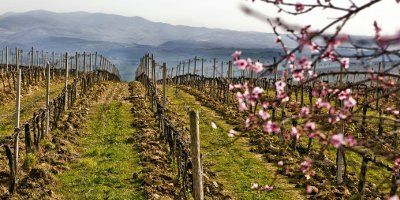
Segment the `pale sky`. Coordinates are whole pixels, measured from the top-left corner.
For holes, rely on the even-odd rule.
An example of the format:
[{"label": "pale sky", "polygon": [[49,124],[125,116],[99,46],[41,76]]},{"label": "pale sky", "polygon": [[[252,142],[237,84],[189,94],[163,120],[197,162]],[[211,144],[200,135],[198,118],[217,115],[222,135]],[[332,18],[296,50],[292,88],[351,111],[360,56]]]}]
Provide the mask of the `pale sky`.
[{"label": "pale sky", "polygon": [[[127,16],[140,16],[153,21],[162,22],[178,25],[185,25],[201,27],[222,28],[243,31],[252,31],[271,32],[270,27],[266,24],[244,14],[239,8],[241,4],[248,5],[270,16],[278,16],[277,10],[274,7],[258,1],[255,3],[245,0],[0,0],[0,14],[7,12],[22,12],[40,9],[58,12],[70,12],[77,11],[98,12],[115,14]],[[345,33],[363,35],[370,35],[374,34],[373,21],[376,20],[382,25],[384,34],[393,34],[400,30],[400,5],[393,0],[385,0],[376,7],[370,8],[367,12],[359,14],[345,29]],[[312,24],[317,28],[333,19],[339,13],[330,13],[326,11],[321,11],[316,13],[296,18],[282,14],[278,14],[291,22],[305,25]],[[348,0],[332,0],[332,2],[348,2]],[[356,2],[365,2],[369,0],[353,0]],[[304,2],[309,0],[301,0]]]}]

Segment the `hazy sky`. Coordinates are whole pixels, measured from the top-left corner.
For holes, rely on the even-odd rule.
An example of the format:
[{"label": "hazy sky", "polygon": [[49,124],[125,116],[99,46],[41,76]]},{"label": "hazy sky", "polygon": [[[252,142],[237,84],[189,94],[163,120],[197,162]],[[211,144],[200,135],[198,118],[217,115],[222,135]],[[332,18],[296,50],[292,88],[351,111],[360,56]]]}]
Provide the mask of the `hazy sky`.
[{"label": "hazy sky", "polygon": [[[251,3],[251,1],[241,0],[0,0],[0,13],[11,12],[20,12],[41,9],[58,12],[82,11],[110,13],[128,16],[140,16],[153,21],[163,22],[175,24],[216,28],[224,28],[243,31],[254,31],[271,32],[270,27],[254,18],[245,15],[238,7],[242,4],[248,5],[271,16],[277,16],[277,11],[273,6],[269,6],[261,2]],[[384,0],[382,3],[366,12],[359,15],[349,24],[345,30],[347,33],[363,35],[370,35],[374,33],[372,24],[375,19],[382,25],[384,33],[388,33],[392,34],[400,30],[400,5],[393,0]],[[304,25],[311,24],[316,27],[320,27],[330,21],[334,17],[339,13],[327,13],[325,10],[314,14],[309,14],[300,18],[296,18],[289,16],[283,16],[292,22],[299,23]],[[348,2],[348,0],[335,0],[332,2]],[[357,2],[365,2],[368,0],[354,0]],[[303,2],[310,0],[302,0]]]}]

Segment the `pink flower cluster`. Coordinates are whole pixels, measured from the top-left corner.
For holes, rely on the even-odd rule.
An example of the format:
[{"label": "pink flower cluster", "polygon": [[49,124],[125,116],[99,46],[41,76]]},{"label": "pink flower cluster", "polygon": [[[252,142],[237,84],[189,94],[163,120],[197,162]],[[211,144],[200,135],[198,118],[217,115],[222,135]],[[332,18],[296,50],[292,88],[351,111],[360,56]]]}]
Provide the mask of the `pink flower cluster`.
[{"label": "pink flower cluster", "polygon": [[399,157],[397,158],[396,158],[394,162],[394,166],[392,168],[394,173],[397,173],[395,174],[399,173],[400,165],[400,157]]},{"label": "pink flower cluster", "polygon": [[388,200],[400,200],[398,195],[395,195],[390,197],[389,196]]},{"label": "pink flower cluster", "polygon": [[263,71],[263,64],[259,62],[253,62],[252,59],[248,58],[247,60],[243,59],[240,58],[240,57],[242,53],[241,51],[235,51],[233,55],[232,54],[234,63],[239,69],[243,70],[248,69],[255,71],[257,73]]},{"label": "pink flower cluster", "polygon": [[310,179],[312,177],[310,176],[315,176],[315,172],[316,171],[312,170],[312,165],[313,161],[309,158],[305,158],[305,159],[300,165],[300,169],[301,171],[304,175],[306,179]]},{"label": "pink flower cluster", "polygon": [[259,186],[257,183],[253,183],[251,187],[251,189],[255,190],[264,191],[270,191],[274,189],[274,187],[272,186],[267,185],[263,186]]},{"label": "pink flower cluster", "polygon": [[398,110],[393,109],[393,108],[390,107],[386,109],[386,112],[394,115],[399,115],[400,113],[400,111]]},{"label": "pink flower cluster", "polygon": [[285,92],[286,83],[284,81],[280,80],[275,83],[277,97],[280,101],[281,99],[281,102],[285,102],[289,101],[289,97]]},{"label": "pink flower cluster", "polygon": [[230,85],[229,88],[233,90],[233,89],[237,89],[241,88],[245,91],[243,93],[239,91],[236,94],[236,96],[238,100],[238,106],[240,113],[249,109],[249,105],[251,106],[255,106],[258,100],[261,96],[264,91],[262,88],[258,87],[253,88],[251,92],[250,91],[247,81],[246,83],[242,85],[240,84],[234,85]]},{"label": "pink flower cluster", "polygon": [[318,188],[314,186],[308,185],[306,187],[306,192],[309,194],[314,193],[312,192],[318,193]]},{"label": "pink flower cluster", "polygon": [[332,136],[330,142],[335,148],[339,148],[343,145],[351,147],[355,145],[356,144],[356,140],[352,137],[354,136],[349,136],[345,137],[342,133],[340,133]]},{"label": "pink flower cluster", "polygon": [[295,6],[296,11],[298,12],[302,12],[303,11],[305,7],[302,3],[298,2],[297,2]]},{"label": "pink flower cluster", "polygon": [[274,122],[273,123],[270,119],[269,121],[263,123],[263,131],[267,133],[280,133],[281,131],[280,127]]},{"label": "pink flower cluster", "polygon": [[350,108],[354,108],[352,107],[356,106],[357,102],[351,95],[351,89],[346,89],[345,91],[341,91],[338,96],[339,100],[345,101],[344,102],[344,107],[349,109]]}]

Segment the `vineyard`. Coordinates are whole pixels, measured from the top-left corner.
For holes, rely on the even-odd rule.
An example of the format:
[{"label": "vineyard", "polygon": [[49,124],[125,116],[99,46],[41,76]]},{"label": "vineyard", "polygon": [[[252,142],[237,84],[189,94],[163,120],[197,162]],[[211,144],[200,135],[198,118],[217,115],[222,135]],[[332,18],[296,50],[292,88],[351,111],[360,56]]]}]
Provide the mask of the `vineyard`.
[{"label": "vineyard", "polygon": [[[232,61],[226,62],[227,67],[224,71],[224,61],[218,68],[216,59],[211,60],[212,66],[206,67],[202,58],[201,67],[197,65],[197,58],[183,62],[175,68],[167,68],[166,64],[159,64],[147,53],[136,70],[136,81],[128,84],[120,81],[118,70],[102,58],[98,65],[96,54],[61,54],[60,58],[47,60],[45,54],[34,62],[33,48],[24,61],[18,48],[13,55],[15,62],[9,63],[7,54],[1,67],[3,114],[1,121],[2,170],[1,175],[2,198],[62,198],[75,199],[83,196],[87,198],[182,199],[209,199],[303,199],[307,198],[328,199],[335,197],[346,198],[383,198],[389,194],[394,195],[397,191],[398,176],[393,173],[393,162],[396,158],[398,121],[390,117],[390,110],[384,108],[398,106],[396,98],[378,98],[385,94],[385,88],[367,79],[368,72],[355,71],[322,72],[312,81],[302,83],[286,80],[290,103],[275,102],[278,94],[275,86],[283,77],[276,67],[269,76],[261,77],[250,71],[234,72]],[[348,138],[354,138],[358,143],[342,145],[338,148],[322,135],[305,137],[294,134],[293,128],[305,123],[303,131],[315,130],[309,123],[297,118],[300,108],[316,109],[312,106],[318,103],[322,90],[315,85],[321,82],[333,88],[350,88],[359,103],[352,108],[352,120],[337,127],[324,121],[324,111],[318,111],[319,125],[321,130],[341,129]],[[240,92],[246,84],[259,89],[268,105],[253,103],[250,108],[240,109]],[[281,126],[257,126],[258,120],[249,121],[249,117],[281,121]],[[337,98],[328,96],[328,101],[339,106],[343,103]],[[387,70],[380,62],[377,75]],[[398,79],[400,75],[387,73],[392,77]],[[307,162],[312,162],[313,168],[305,166]]]},{"label": "vineyard", "polygon": [[[201,66],[197,66],[197,57],[181,63],[175,68],[160,64],[148,54],[143,57],[136,71],[136,81],[129,83],[120,82],[118,70],[103,57],[98,65],[96,54],[78,53],[70,57],[67,53],[47,61],[45,54],[34,63],[33,48],[25,61],[20,56],[20,51],[16,49],[13,63],[9,63],[7,54],[1,67],[3,114],[1,120],[1,199],[14,199],[46,198],[55,199],[101,199],[105,198],[148,199],[304,199],[364,198],[368,199],[383,198],[397,194],[398,175],[393,173],[398,143],[398,119],[390,117],[392,113],[386,107],[398,107],[397,99],[385,94],[385,88],[368,79],[369,73],[361,71],[335,71],[321,73],[311,81],[301,83],[285,79],[289,103],[277,102],[277,83],[284,78],[276,67],[266,77],[258,76],[250,70],[234,73],[233,62],[221,62],[220,69],[216,59],[210,60],[211,66],[204,66],[205,59],[201,59]],[[332,88],[350,88],[359,103],[353,107],[351,120],[338,126],[325,122],[325,110],[316,111],[314,105],[321,101],[319,97],[324,90],[319,86],[321,82]],[[306,137],[303,132],[314,131],[317,125],[321,130],[341,129],[348,139],[341,145],[332,144],[332,136],[315,133]],[[270,104],[251,103],[248,108],[241,108],[241,96],[244,87],[252,87],[254,93]],[[311,112],[298,108],[307,108],[319,114],[315,116],[318,124],[313,125],[297,117],[303,112]],[[342,101],[333,95],[328,97],[328,101],[336,105],[343,105]],[[377,75],[385,73],[384,63],[378,63]],[[280,125],[270,126],[265,123],[267,119],[280,121]],[[400,75],[386,73],[393,78],[398,79]]]},{"label": "vineyard", "polygon": [[[355,35],[375,12],[361,20],[355,17],[377,5],[384,5],[389,14],[389,6],[381,0],[357,1],[326,1],[254,0],[240,4],[241,13],[267,24],[271,33],[250,32],[183,26],[149,21],[143,18],[80,12],[60,14],[37,11],[21,14],[9,13],[0,16],[0,45],[4,45],[0,58],[0,199],[110,199],[193,200],[214,199],[219,200],[284,199],[348,199],[399,200],[400,170],[400,155],[398,151],[400,140],[400,31],[389,35],[378,20],[371,22],[372,34]],[[57,41],[62,43],[62,52],[35,49],[31,44],[58,50]],[[278,14],[264,13],[256,8],[262,2]],[[392,0],[393,5],[400,5],[400,0]],[[38,41],[26,42],[34,37]],[[22,43],[13,42],[21,38]],[[22,48],[8,48],[14,45]]]}]

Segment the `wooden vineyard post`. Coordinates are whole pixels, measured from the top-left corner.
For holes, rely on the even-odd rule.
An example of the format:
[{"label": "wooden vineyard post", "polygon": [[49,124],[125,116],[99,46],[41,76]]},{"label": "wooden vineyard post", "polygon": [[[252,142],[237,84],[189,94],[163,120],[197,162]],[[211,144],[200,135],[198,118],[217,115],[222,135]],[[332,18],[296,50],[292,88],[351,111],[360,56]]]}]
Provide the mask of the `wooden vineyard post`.
[{"label": "wooden vineyard post", "polygon": [[[19,67],[19,63],[17,58],[16,60],[16,66],[18,75],[17,79],[16,90],[16,120],[14,138],[14,164],[12,186],[13,187],[11,191],[14,192],[15,190],[15,186],[17,182],[18,170],[19,150],[19,145],[20,119],[21,103],[20,105],[21,87],[21,70]],[[16,56],[18,59],[18,49],[16,52]]]},{"label": "wooden vineyard post", "polygon": [[201,84],[201,90],[204,91],[205,84],[204,69],[204,60],[202,57],[201,62],[201,76],[202,84],[201,82],[202,86]]},{"label": "wooden vineyard post", "polygon": [[104,62],[103,59],[103,55],[98,56],[100,57],[99,62],[99,69],[102,70],[103,70],[103,66]]},{"label": "wooden vineyard post", "polygon": [[89,58],[89,70],[91,73],[93,69],[92,66],[92,62],[93,54],[92,53],[88,54],[90,55]]},{"label": "wooden vineyard post", "polygon": [[[18,130],[20,126],[20,104],[21,86],[21,69],[19,68],[19,64],[17,60],[16,66],[17,72],[18,74],[16,86],[16,122],[15,126]],[[18,49],[16,55],[17,58],[18,56]]]},{"label": "wooden vineyard post", "polygon": [[221,80],[221,82],[224,77],[224,63],[225,62],[221,61],[221,72],[220,76]]},{"label": "wooden vineyard post", "polygon": [[193,194],[194,200],[203,200],[204,198],[203,185],[203,176],[201,160],[200,143],[199,121],[199,115],[198,111],[191,111],[189,112],[190,122],[191,144],[192,161],[193,169]]},{"label": "wooden vineyard post", "polygon": [[230,61],[228,61],[227,79],[225,93],[226,91],[226,102],[229,106],[230,101],[229,94],[229,84],[232,84],[231,81],[232,76],[231,78],[232,62]]},{"label": "wooden vineyard post", "polygon": [[163,63],[162,68],[162,79],[163,98],[162,100],[163,108],[161,116],[160,124],[161,126],[161,134],[162,138],[166,133],[165,130],[165,126],[164,117],[167,104],[166,101],[166,88],[167,74],[166,63]]},{"label": "wooden vineyard post", "polygon": [[191,60],[189,58],[188,63],[187,73],[189,76],[190,72],[190,68]]},{"label": "wooden vineyard post", "polygon": [[9,63],[8,52],[8,50],[9,52],[8,47],[6,47],[5,54],[6,69],[7,73],[9,70]]},{"label": "wooden vineyard post", "polygon": [[79,56],[77,51],[75,54],[75,77],[76,81],[77,81],[79,77],[78,78],[79,74]]},{"label": "wooden vineyard post", "polygon": [[175,76],[176,80],[175,79],[175,84],[178,84],[178,77],[180,70],[180,64],[178,64],[176,68]]},{"label": "wooden vineyard post", "polygon": [[55,52],[52,52],[52,60],[51,65],[54,66],[55,64]]},{"label": "wooden vineyard post", "polygon": [[[278,79],[277,68],[278,67],[276,63],[275,65],[276,61],[276,58],[275,57],[273,58],[274,62],[274,79],[273,86],[275,86],[275,83],[276,85]],[[276,118],[276,110],[274,106],[272,109],[272,119],[275,120]],[[275,93],[275,98],[277,98],[278,94],[276,90]],[[253,72],[252,70],[251,72]],[[252,77],[251,79],[253,79]]]},{"label": "wooden vineyard post", "polygon": [[[339,185],[343,183],[343,173],[344,155],[343,148],[341,147],[340,146],[337,150],[337,184]],[[343,74],[342,75],[343,69],[343,67],[341,67],[340,70],[340,80],[339,85],[340,83],[340,88],[342,88]],[[344,131],[344,126],[342,121],[341,128],[341,133],[345,134]],[[343,104],[341,100],[340,102],[341,106]]]},{"label": "wooden vineyard post", "polygon": [[39,51],[36,51],[36,67],[39,67]]},{"label": "wooden vineyard post", "polygon": [[201,76],[204,77],[204,59],[201,59]]},{"label": "wooden vineyard post", "polygon": [[97,70],[97,62],[98,56],[98,52],[95,52],[94,65],[94,70]]},{"label": "wooden vineyard post", "polygon": [[44,60],[45,54],[44,56],[44,52],[42,49],[41,54],[42,59],[41,62],[41,67],[44,67],[45,63],[44,62],[45,58]]},{"label": "wooden vineyard post", "polygon": [[214,97],[215,97],[215,85],[216,69],[216,58],[214,58],[213,61],[213,76],[211,90],[211,96]]},{"label": "wooden vineyard post", "polygon": [[85,74],[86,70],[86,52],[84,52],[83,55],[83,71]]},{"label": "wooden vineyard post", "polygon": [[167,105],[166,92],[167,92],[166,89],[167,71],[166,73],[166,63],[163,63],[162,69],[163,83],[163,105],[165,110]]},{"label": "wooden vineyard post", "polygon": [[147,75],[150,79],[150,66],[149,59],[150,61],[149,56],[147,53],[145,56],[145,59],[144,60],[147,71]]},{"label": "wooden vineyard post", "polygon": [[174,68],[171,68],[171,70],[170,77],[172,81],[173,77]]},{"label": "wooden vineyard post", "polygon": [[360,177],[358,185],[358,191],[360,195],[360,199],[363,199],[363,195],[366,181],[366,175],[367,171],[368,159],[367,157],[363,157],[362,160],[361,170],[360,173]]},{"label": "wooden vineyard post", "polygon": [[50,65],[51,64],[47,63],[46,70],[46,102],[46,120],[45,135],[46,137],[49,133],[50,121]]},{"label": "wooden vineyard post", "polygon": [[185,73],[185,68],[186,62],[185,61],[183,62],[182,63],[183,66],[182,67],[182,74],[184,77]]},{"label": "wooden vineyard post", "polygon": [[65,56],[65,93],[64,108],[65,112],[68,108],[68,84],[69,74],[68,57],[68,53],[66,53]]},{"label": "wooden vineyard post", "polygon": [[195,56],[194,61],[194,66],[193,75],[196,75],[197,67],[197,56]]},{"label": "wooden vineyard post", "polygon": [[154,59],[152,59],[152,76],[154,88],[154,96],[152,97],[157,98],[152,100],[153,104],[154,112],[157,112],[157,103],[156,99],[158,98],[157,89],[157,82],[156,78],[157,80],[156,70],[157,72],[156,67],[156,63]]}]

